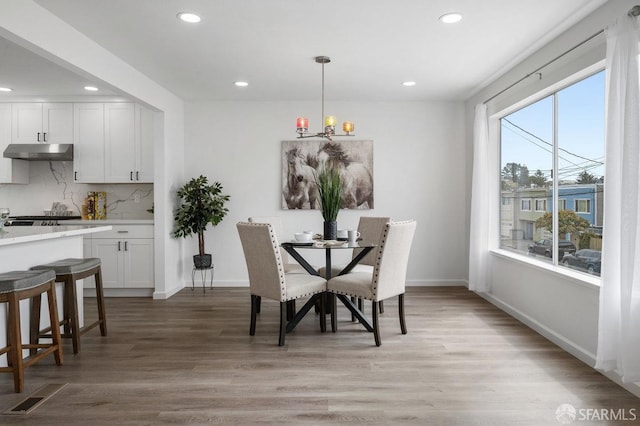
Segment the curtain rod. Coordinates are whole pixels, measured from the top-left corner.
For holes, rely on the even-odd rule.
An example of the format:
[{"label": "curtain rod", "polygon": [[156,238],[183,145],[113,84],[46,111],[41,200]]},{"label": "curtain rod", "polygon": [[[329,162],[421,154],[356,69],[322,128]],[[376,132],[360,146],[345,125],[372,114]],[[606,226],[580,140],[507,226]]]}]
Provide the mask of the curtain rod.
[{"label": "curtain rod", "polygon": [[[566,55],[582,46],[596,37],[604,33],[604,29],[602,29],[587,38],[539,67],[534,70],[515,82],[483,101],[483,104],[486,104],[497,97],[515,86],[521,82],[527,79],[531,76],[538,73],[541,70]],[[634,5],[628,13],[629,16],[636,16],[636,17],[640,15],[640,5]]]}]

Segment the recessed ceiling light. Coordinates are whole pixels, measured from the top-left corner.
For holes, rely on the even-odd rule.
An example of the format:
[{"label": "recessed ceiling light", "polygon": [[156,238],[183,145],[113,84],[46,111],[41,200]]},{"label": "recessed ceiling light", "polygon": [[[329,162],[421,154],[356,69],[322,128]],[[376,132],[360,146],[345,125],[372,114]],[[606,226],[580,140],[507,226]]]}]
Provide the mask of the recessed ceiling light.
[{"label": "recessed ceiling light", "polygon": [[86,86],[83,88],[87,91],[98,91],[99,89],[97,87],[93,86]]},{"label": "recessed ceiling light", "polygon": [[188,23],[197,23],[201,21],[201,20],[200,16],[190,12],[181,12],[177,14],[178,19]]},{"label": "recessed ceiling light", "polygon": [[458,13],[448,13],[439,17],[439,20],[444,23],[456,23],[462,20],[462,15]]},{"label": "recessed ceiling light", "polygon": [[416,84],[416,82],[414,81],[406,81],[402,83],[404,86],[408,87],[415,86]]},{"label": "recessed ceiling light", "polygon": [[11,88],[5,87],[0,87],[0,92],[11,92],[12,90]]},{"label": "recessed ceiling light", "polygon": [[248,82],[242,81],[237,81],[233,84],[239,87],[246,87],[250,84]]}]

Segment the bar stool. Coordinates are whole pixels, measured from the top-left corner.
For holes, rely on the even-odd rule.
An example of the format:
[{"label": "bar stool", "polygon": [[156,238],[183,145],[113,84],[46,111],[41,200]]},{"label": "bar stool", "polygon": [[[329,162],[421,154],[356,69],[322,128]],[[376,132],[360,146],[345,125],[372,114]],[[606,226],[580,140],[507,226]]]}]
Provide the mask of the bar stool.
[{"label": "bar stool", "polygon": [[[40,310],[40,300],[42,293],[47,292],[50,324],[58,324],[58,317],[55,286],[55,272],[51,270],[44,270],[40,271],[14,271],[0,274],[0,303],[8,303],[7,347],[0,349],[0,355],[7,353],[7,367],[0,367],[0,372],[6,372],[13,373],[15,392],[19,393],[24,390],[24,369],[50,354],[54,354],[56,364],[61,365],[63,361],[61,338],[59,327],[52,327],[52,342],[48,344],[23,344],[21,336],[20,311],[20,301],[29,298],[33,299],[31,310],[31,318],[33,318],[36,309]],[[23,360],[22,352],[25,348],[36,352],[29,357]]]},{"label": "bar stool", "polygon": [[[51,269],[55,271],[56,276],[55,281],[64,283],[63,317],[59,324],[64,326],[62,337],[71,338],[73,345],[73,353],[77,354],[80,350],[80,336],[95,327],[99,325],[102,337],[107,335],[107,328],[101,271],[101,262],[99,258],[69,258],[47,264],[35,266],[30,269],[34,270]],[[80,329],[77,302],[76,281],[94,276],[96,288],[96,295],[98,311],[98,320],[81,328]],[[31,329],[32,342],[37,341],[41,337],[50,337],[44,334],[50,329],[39,330],[39,321],[36,327]]]}]

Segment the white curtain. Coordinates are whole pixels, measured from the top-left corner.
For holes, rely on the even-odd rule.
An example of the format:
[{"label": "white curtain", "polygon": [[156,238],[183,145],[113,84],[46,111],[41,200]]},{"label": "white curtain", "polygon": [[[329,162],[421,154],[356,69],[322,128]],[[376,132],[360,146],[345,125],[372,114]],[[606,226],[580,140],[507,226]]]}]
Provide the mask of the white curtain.
[{"label": "white curtain", "polygon": [[488,145],[488,125],[487,108],[485,104],[478,104],[475,108],[475,113],[473,133],[474,152],[473,163],[470,221],[469,273],[469,289],[481,293],[488,292],[489,286],[487,274],[489,254],[488,232],[490,220],[489,192]]},{"label": "white curtain", "polygon": [[606,40],[607,103],[606,108],[606,160],[604,206],[604,224],[603,247],[596,368],[606,371],[616,371],[624,382],[640,381],[640,200],[638,188],[640,184],[640,100],[638,58],[639,35],[637,20],[633,17],[625,16],[605,30]]}]

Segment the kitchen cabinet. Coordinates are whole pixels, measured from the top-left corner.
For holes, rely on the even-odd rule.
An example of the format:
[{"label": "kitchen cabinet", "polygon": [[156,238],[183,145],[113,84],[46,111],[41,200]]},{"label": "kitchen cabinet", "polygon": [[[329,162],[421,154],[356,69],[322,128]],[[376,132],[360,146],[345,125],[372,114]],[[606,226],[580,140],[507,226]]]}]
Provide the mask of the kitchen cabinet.
[{"label": "kitchen cabinet", "polygon": [[90,256],[100,258],[102,265],[102,276],[104,288],[154,288],[154,250],[153,225],[112,225],[112,230],[91,235]]},{"label": "kitchen cabinet", "polygon": [[[2,157],[0,160],[0,183],[16,183],[27,184],[29,179],[29,172],[28,163],[23,160],[6,159]],[[0,103],[0,153],[2,153],[11,142],[11,104]]]},{"label": "kitchen cabinet", "polygon": [[79,103],[73,105],[74,117],[73,124],[74,130],[73,134],[74,152],[74,181],[80,183],[100,183],[104,182],[105,173],[104,160],[104,104],[100,103]]},{"label": "kitchen cabinet", "polygon": [[73,103],[12,103],[11,138],[13,143],[45,143],[58,144],[63,143],[67,144],[73,142]]},{"label": "kitchen cabinet", "polygon": [[141,183],[153,183],[154,179],[154,144],[156,132],[157,116],[156,112],[136,104],[136,117],[137,121],[136,130],[136,160],[135,164],[136,176],[137,181]]},{"label": "kitchen cabinet", "polygon": [[131,103],[107,103],[105,104],[75,104],[74,141],[79,147],[74,152],[74,178],[76,182],[95,183],[153,183],[153,144],[155,137],[155,113],[139,105]]}]

